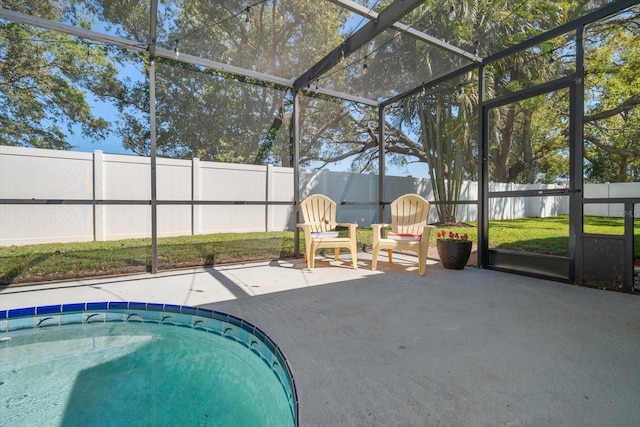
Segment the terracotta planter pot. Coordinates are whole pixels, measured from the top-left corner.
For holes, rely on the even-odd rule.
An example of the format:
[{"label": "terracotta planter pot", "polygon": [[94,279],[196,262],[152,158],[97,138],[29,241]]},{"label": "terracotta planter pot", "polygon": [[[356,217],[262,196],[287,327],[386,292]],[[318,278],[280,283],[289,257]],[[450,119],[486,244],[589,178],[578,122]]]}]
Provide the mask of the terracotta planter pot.
[{"label": "terracotta planter pot", "polygon": [[444,268],[459,270],[464,269],[469,259],[472,248],[472,241],[452,240],[437,240],[437,248],[439,257]]}]

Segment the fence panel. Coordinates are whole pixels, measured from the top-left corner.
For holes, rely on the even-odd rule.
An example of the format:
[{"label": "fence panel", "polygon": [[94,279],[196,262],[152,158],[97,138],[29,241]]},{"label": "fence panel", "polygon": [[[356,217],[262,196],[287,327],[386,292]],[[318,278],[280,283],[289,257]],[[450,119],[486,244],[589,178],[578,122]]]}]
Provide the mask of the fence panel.
[{"label": "fence panel", "polygon": [[[123,155],[105,154],[100,151],[87,153],[0,146],[0,199],[11,199],[139,201],[142,205],[98,205],[94,208],[90,205],[49,204],[37,205],[0,204],[0,246],[36,243],[103,240],[147,237],[151,236],[151,174],[149,158]],[[211,162],[158,158],[157,163],[157,197],[159,201],[230,201],[238,204],[209,204],[190,206],[160,204],[158,208],[158,227],[159,237],[207,233],[292,230],[294,226],[293,207],[288,205],[242,205],[243,201],[262,202],[266,201],[289,202],[294,200],[294,173],[292,169],[272,166],[241,165]],[[301,198],[317,193],[325,194],[337,202],[369,202],[378,200],[378,175],[303,169],[300,173]],[[494,219],[513,219],[527,217],[550,217],[568,213],[568,196],[543,196],[528,198],[517,197],[490,200],[490,217]],[[385,180],[385,200],[390,201],[405,193],[417,193],[429,200],[434,200],[430,179],[422,178],[387,176]],[[585,198],[640,197],[640,183],[585,184]],[[378,205],[341,205],[338,209],[338,222],[355,222],[364,227],[378,221]],[[490,191],[524,190],[563,187],[559,185],[496,184],[491,184]],[[590,204],[585,206],[585,215],[612,216],[616,205]],[[477,221],[477,204],[458,206],[458,220],[464,222]],[[478,200],[478,186],[476,182],[464,181],[459,200]],[[432,207],[429,222],[438,222],[437,208]]]},{"label": "fence panel", "polygon": [[[8,199],[91,200],[93,193],[93,154],[84,153],[50,150],[29,149],[21,147],[0,146],[0,199]],[[0,205],[0,245],[5,246],[38,243],[85,241],[93,241],[93,215],[91,206],[52,204],[38,205]]]}]

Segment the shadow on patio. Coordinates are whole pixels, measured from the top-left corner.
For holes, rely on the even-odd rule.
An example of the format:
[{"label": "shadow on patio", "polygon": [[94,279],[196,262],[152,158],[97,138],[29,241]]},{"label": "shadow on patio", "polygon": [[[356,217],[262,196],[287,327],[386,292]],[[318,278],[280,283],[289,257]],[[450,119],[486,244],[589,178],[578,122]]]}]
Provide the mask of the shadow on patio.
[{"label": "shadow on patio", "polygon": [[[279,344],[289,359],[298,386],[301,425],[343,426],[506,425],[633,425],[640,417],[637,399],[640,374],[635,362],[640,351],[640,299],[630,295],[618,294],[492,271],[468,268],[461,271],[444,270],[439,264],[429,266],[425,277],[410,272],[386,269],[381,262],[382,271],[345,281],[202,305],[237,315],[263,328]],[[303,272],[310,279],[336,274],[348,277],[350,269],[319,265],[313,272]]]},{"label": "shadow on patio", "polygon": [[635,425],[640,416],[637,400],[640,375],[636,362],[640,349],[640,300],[637,296],[596,290],[489,270],[470,268],[458,271],[447,270],[431,260],[425,276],[418,276],[414,258],[394,257],[398,264],[379,263],[379,271],[371,271],[367,253],[360,253],[358,270],[351,269],[346,256],[337,264],[319,257],[315,271],[308,271],[302,259],[225,266],[130,277],[10,288],[3,290],[0,307],[10,308],[83,301],[133,301],[193,305],[230,313],[255,324],[273,338],[287,356],[297,383],[301,425],[335,426],[514,425]]}]

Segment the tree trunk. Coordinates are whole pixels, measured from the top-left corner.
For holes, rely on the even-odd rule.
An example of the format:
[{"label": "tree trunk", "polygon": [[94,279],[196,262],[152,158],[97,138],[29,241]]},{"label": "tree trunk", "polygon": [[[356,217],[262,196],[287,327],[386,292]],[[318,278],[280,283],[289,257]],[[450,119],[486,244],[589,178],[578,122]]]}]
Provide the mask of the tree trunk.
[{"label": "tree trunk", "polygon": [[[506,105],[506,112],[504,124],[499,130],[499,138],[496,143],[494,159],[495,173],[495,178],[497,182],[510,182],[509,165],[509,157],[511,148],[513,141],[513,135],[516,112],[515,104]],[[495,125],[499,126],[499,122]]]},{"label": "tree trunk", "polygon": [[525,170],[524,170],[526,182],[532,184],[536,182],[537,172],[538,169],[536,161],[534,157],[533,148],[532,125],[532,118],[533,112],[529,110],[525,110],[523,120],[523,129],[522,133],[523,149],[524,162]]}]

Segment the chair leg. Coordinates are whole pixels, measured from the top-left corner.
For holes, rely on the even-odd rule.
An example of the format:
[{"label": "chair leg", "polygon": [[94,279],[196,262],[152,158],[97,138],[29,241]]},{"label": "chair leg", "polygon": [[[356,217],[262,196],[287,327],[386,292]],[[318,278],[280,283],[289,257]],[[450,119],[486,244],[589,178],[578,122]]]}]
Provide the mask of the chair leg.
[{"label": "chair leg", "polygon": [[353,268],[356,269],[357,269],[357,247],[354,243],[350,248],[351,249]]},{"label": "chair leg", "polygon": [[377,268],[377,259],[379,251],[379,247],[378,245],[374,245],[372,251],[372,262],[371,266],[372,270],[376,270]]},{"label": "chair leg", "polygon": [[311,247],[310,243],[306,242],[305,247],[305,249],[304,258],[308,265],[309,268],[310,253]]},{"label": "chair leg", "polygon": [[340,248],[335,248],[334,251],[334,260],[336,261],[340,260],[339,259]]},{"label": "chair leg", "polygon": [[313,270],[315,262],[315,251],[316,249],[312,243],[309,247],[309,252],[307,256],[307,262],[309,270]]},{"label": "chair leg", "polygon": [[392,263],[392,252],[394,252],[390,249],[387,249],[387,251],[389,263]]},{"label": "chair leg", "polygon": [[418,253],[419,271],[419,275],[425,275],[426,271],[426,251],[419,251]]}]

